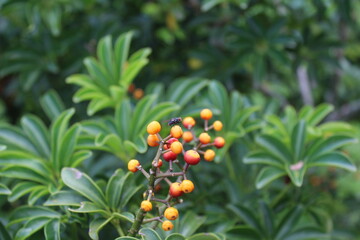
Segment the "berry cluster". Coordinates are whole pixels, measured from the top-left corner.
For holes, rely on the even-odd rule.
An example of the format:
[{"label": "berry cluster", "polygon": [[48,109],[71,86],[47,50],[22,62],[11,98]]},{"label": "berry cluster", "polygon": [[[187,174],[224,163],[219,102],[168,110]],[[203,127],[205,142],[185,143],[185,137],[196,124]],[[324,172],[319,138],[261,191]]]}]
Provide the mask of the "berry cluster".
[{"label": "berry cluster", "polygon": [[[176,220],[179,215],[178,210],[173,206],[182,201],[179,197],[184,193],[191,193],[194,189],[194,185],[192,181],[187,179],[186,173],[191,165],[197,165],[201,160],[201,154],[205,161],[212,161],[215,157],[215,151],[208,148],[214,146],[217,148],[222,148],[226,141],[221,137],[216,137],[213,142],[211,137],[208,132],[210,130],[221,131],[223,126],[222,121],[216,121],[209,127],[209,121],[213,115],[211,110],[207,109],[203,109],[199,115],[204,121],[204,130],[197,136],[194,130],[195,119],[191,117],[187,117],[182,120],[182,124],[187,130],[183,131],[182,127],[174,124],[181,123],[181,117],[169,122],[171,126],[170,134],[164,138],[160,137],[161,125],[158,121],[154,121],[148,124],[147,129],[148,134],[147,142],[150,147],[158,147],[158,150],[152,162],[151,168],[148,173],[142,166],[138,160],[133,159],[128,162],[128,170],[134,172],[141,171],[149,182],[147,191],[144,194],[144,199],[136,216],[134,223],[129,231],[129,236],[134,236],[137,234],[141,224],[154,221],[158,223],[162,221],[162,229],[166,231],[172,230],[173,226],[172,220]],[[163,180],[169,185],[169,191],[166,199],[160,199],[155,197],[155,190]],[[154,202],[158,202],[157,206],[159,215],[158,217],[145,219],[146,213],[152,211]],[[169,163],[168,167],[165,171],[161,169],[163,165],[163,160]],[[169,179],[173,177],[177,177],[174,183]],[[174,171],[174,166],[177,166],[178,171]],[[167,220],[163,221],[164,216]]]}]

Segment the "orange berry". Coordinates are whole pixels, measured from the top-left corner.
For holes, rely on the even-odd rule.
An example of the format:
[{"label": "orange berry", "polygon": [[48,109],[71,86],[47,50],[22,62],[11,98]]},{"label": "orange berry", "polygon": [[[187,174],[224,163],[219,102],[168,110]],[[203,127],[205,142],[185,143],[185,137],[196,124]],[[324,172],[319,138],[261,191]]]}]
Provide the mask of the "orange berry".
[{"label": "orange berry", "polygon": [[190,129],[193,127],[194,127],[194,126],[196,123],[194,119],[195,118],[189,117],[187,117],[183,119],[182,123],[185,128]]},{"label": "orange berry", "polygon": [[162,167],[163,163],[161,159],[159,159],[158,162],[158,166],[156,167]]},{"label": "orange berry", "polygon": [[141,99],[144,95],[144,91],[142,89],[138,88],[134,90],[133,95],[136,100],[137,100]]},{"label": "orange berry", "polygon": [[147,142],[149,146],[154,147],[155,147],[159,145],[159,141],[160,141],[157,135],[155,134],[150,134],[147,138]]},{"label": "orange berry", "polygon": [[187,131],[183,133],[182,137],[185,142],[191,142],[193,140],[193,136],[192,132],[188,131]]},{"label": "orange berry", "polygon": [[147,132],[150,134],[155,134],[160,132],[161,128],[161,126],[159,122],[157,121],[152,121],[152,122],[148,124],[147,128]]},{"label": "orange berry", "polygon": [[174,142],[170,145],[172,146],[170,147],[172,152],[176,154],[180,154],[182,152],[183,148],[182,144],[181,143],[177,141],[178,142]]},{"label": "orange berry", "polygon": [[165,219],[166,217],[169,220],[176,220],[178,218],[179,214],[177,209],[173,207],[168,207],[164,212]]},{"label": "orange berry", "polygon": [[141,165],[140,164],[138,160],[134,159],[133,159],[129,161],[128,164],[128,169],[129,171],[134,172],[138,171],[137,167]]},{"label": "orange berry", "polygon": [[182,195],[183,193],[180,186],[180,183],[176,182],[174,184],[173,182],[170,186],[169,190],[169,194],[173,197],[178,197]]},{"label": "orange berry", "polygon": [[195,165],[199,163],[200,161],[200,157],[199,153],[193,150],[189,150],[185,152],[184,158],[185,162],[191,165]]},{"label": "orange berry", "polygon": [[217,148],[221,148],[225,145],[225,141],[224,138],[220,137],[216,137],[214,141],[214,146]]},{"label": "orange berry", "polygon": [[177,154],[176,154],[171,151],[169,152],[167,152],[163,154],[163,156],[164,160],[168,162],[174,160],[178,159],[177,158]]},{"label": "orange berry", "polygon": [[181,184],[180,185],[183,192],[188,193],[192,192],[194,189],[194,185],[192,181],[188,180],[183,180]]},{"label": "orange berry", "polygon": [[207,144],[211,142],[211,138],[209,134],[205,132],[203,133],[201,133],[199,137],[199,141],[203,144]]},{"label": "orange berry", "polygon": [[221,131],[223,127],[223,125],[221,121],[215,121],[213,124],[215,132],[216,131]]},{"label": "orange berry", "polygon": [[203,109],[200,113],[201,118],[205,120],[207,120],[211,119],[213,114],[211,110],[209,109]]},{"label": "orange berry", "polygon": [[176,138],[171,138],[165,142],[167,143],[165,145],[164,143],[164,148],[165,150],[169,149],[172,143],[178,141],[180,141]]},{"label": "orange berry", "polygon": [[164,231],[168,231],[172,230],[174,226],[172,222],[171,224],[171,222],[166,220],[166,222],[165,220],[162,224],[162,228]]},{"label": "orange berry", "polygon": [[176,125],[172,127],[170,131],[171,136],[178,139],[179,138],[181,138],[183,134],[183,131],[181,127],[177,125]]},{"label": "orange berry", "polygon": [[216,154],[214,153],[216,152],[211,149],[209,149],[205,151],[204,158],[206,161],[213,161],[213,158],[214,160]]},{"label": "orange berry", "polygon": [[148,212],[152,210],[152,203],[150,201],[146,200],[145,200],[141,202],[141,209],[145,211],[146,212]]}]

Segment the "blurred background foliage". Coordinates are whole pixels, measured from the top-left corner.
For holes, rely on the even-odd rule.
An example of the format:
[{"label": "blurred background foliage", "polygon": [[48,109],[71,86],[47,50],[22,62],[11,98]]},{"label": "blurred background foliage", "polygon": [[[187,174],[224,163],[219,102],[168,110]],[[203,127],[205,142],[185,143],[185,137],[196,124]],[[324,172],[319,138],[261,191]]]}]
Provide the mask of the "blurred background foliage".
[{"label": "blurred background foliage", "polygon": [[[341,1],[333,0],[157,0],[150,1],[132,0],[115,1],[108,0],[0,0],[0,122],[19,124],[24,114],[31,113],[43,119],[51,115],[51,106],[60,106],[52,119],[67,107],[73,107],[72,97],[80,87],[64,82],[73,83],[77,73],[92,74],[84,61],[90,57],[100,58],[98,48],[101,37],[110,36],[103,43],[112,46],[120,34],[131,31],[132,39],[129,52],[133,54],[139,49],[151,48],[151,53],[132,85],[119,83],[120,88],[130,87],[126,95],[122,90],[113,98],[110,84],[105,86],[112,104],[91,112],[98,114],[94,118],[81,122],[84,128],[79,138],[79,148],[95,150],[93,156],[83,162],[82,170],[97,180],[98,186],[105,186],[115,167],[124,168],[124,163],[113,156],[123,157],[120,150],[111,145],[113,140],[128,142],[126,157],[134,157],[137,152],[145,152],[146,144],[137,136],[113,136],[111,128],[124,112],[130,117],[143,110],[146,100],[150,99],[152,104],[168,104],[157,117],[176,115],[195,115],[203,107],[213,108],[216,117],[225,123],[226,137],[229,144],[216,160],[222,167],[206,164],[200,169],[195,168],[189,174],[199,189],[180,208],[202,216],[200,230],[225,233],[228,237],[250,239],[356,239],[360,234],[359,184],[360,172],[349,173],[333,168],[309,168],[303,180],[303,188],[294,188],[286,176],[259,190],[255,189],[255,178],[262,168],[256,165],[245,165],[241,160],[254,146],[254,139],[266,122],[263,117],[271,114],[281,116],[289,104],[299,111],[304,105],[316,106],[325,102],[333,105],[334,109],[325,120],[349,120],[352,126],[351,137],[360,138],[360,126],[358,120],[360,113],[360,14],[360,2],[356,0]],[[5,235],[3,228],[10,213],[7,209],[23,204],[25,200],[7,203],[5,197],[0,196],[1,216],[0,233]],[[355,165],[360,166],[359,142],[341,149],[343,154],[357,160]],[[76,112],[74,119],[78,121],[88,119],[85,102],[75,104]],[[187,230],[181,223],[182,218],[197,219],[189,214],[180,218],[176,227],[181,233],[190,235],[198,229]],[[64,222],[74,227],[79,220],[69,215]],[[1,189],[5,194],[12,182],[5,178]],[[136,209],[136,204],[129,205],[127,211]],[[96,135],[99,129],[103,129],[103,136]],[[144,131],[137,125],[139,137]],[[144,159],[152,154],[151,150],[147,155],[139,155]],[[302,230],[310,234],[301,238]],[[135,177],[136,183],[142,183],[140,177]],[[47,91],[54,88],[59,95]],[[292,219],[289,226],[285,219]],[[140,103],[144,94],[148,97]],[[139,202],[141,197],[137,196],[135,203]]]},{"label": "blurred background foliage", "polygon": [[135,0],[128,1],[90,0],[54,0],[48,1],[0,0],[0,44],[1,60],[0,65],[1,93],[2,99],[11,111],[11,120],[15,122],[24,111],[39,111],[34,96],[39,96],[50,88],[60,89],[66,97],[73,93],[63,81],[70,74],[83,71],[82,61],[85,56],[95,55],[97,43],[102,36],[109,35],[117,36],[121,33],[130,30],[134,31],[133,50],[149,46],[152,50],[149,64],[135,81],[136,86],[143,88],[154,81],[170,84],[174,78],[181,76],[194,76],[218,79],[223,82],[228,89],[237,89],[243,92],[259,91],[278,100],[282,105],[290,103],[296,106],[303,104],[317,104],[324,101],[334,104],[337,109],[331,118],[348,118],[356,116],[360,107],[357,99],[358,81],[360,51],[359,34],[360,17],[356,14],[360,9],[360,2],[353,0],[346,1],[326,0],[307,1],[295,0],[190,0],[186,1],[174,0],[145,1]]}]

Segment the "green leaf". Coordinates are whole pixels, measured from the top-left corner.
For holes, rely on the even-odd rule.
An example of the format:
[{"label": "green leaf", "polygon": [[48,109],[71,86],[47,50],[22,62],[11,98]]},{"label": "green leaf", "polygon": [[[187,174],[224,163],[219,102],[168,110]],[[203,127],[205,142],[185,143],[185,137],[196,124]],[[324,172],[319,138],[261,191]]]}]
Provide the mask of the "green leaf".
[{"label": "green leaf", "polygon": [[25,240],[32,235],[38,231],[46,225],[51,219],[50,219],[46,217],[37,217],[29,220],[16,234],[14,240]]},{"label": "green leaf", "polygon": [[198,234],[197,234],[187,238],[186,240],[222,240],[219,237],[212,233],[200,233]]},{"label": "green leaf", "polygon": [[44,231],[45,239],[48,240],[59,240],[61,239],[60,235],[60,220],[56,219],[53,219],[45,225]]},{"label": "green leaf", "polygon": [[256,229],[260,232],[263,232],[263,229],[260,222],[258,220],[254,215],[252,211],[247,208],[243,206],[241,206],[227,205],[227,207],[233,214],[241,219],[248,225],[255,229]]},{"label": "green leaf", "polygon": [[14,188],[13,187],[12,192],[8,198],[9,203],[10,202],[14,202],[15,201],[26,194],[30,192],[35,188],[39,186],[37,183],[29,182],[21,182],[17,184],[16,184]]},{"label": "green leaf", "polygon": [[125,236],[124,237],[120,237],[115,239],[116,240],[140,240],[138,238]]},{"label": "green leaf", "polygon": [[209,97],[214,105],[215,107],[216,105],[217,109],[221,111],[221,115],[225,116],[224,117],[224,123],[230,123],[230,104],[227,91],[225,87],[220,83],[216,81],[211,81],[209,85]]},{"label": "green leaf", "polygon": [[180,234],[176,233],[172,233],[174,234],[169,234],[171,235],[167,236],[165,240],[186,240],[184,236]]},{"label": "green leaf", "polygon": [[131,32],[126,32],[128,33],[121,34],[116,41],[114,49],[114,56],[116,68],[117,72],[116,73],[118,83],[122,82],[121,81],[121,78],[125,64],[126,61],[128,57],[131,40],[133,33]]},{"label": "green leaf", "polygon": [[12,240],[12,239],[9,233],[3,225],[1,221],[0,222],[0,239],[5,240]]},{"label": "green leaf", "polygon": [[32,206],[33,205],[42,197],[50,193],[47,186],[39,186],[36,190],[32,190],[32,191],[28,198],[28,205]]},{"label": "green leaf", "polygon": [[47,178],[51,176],[51,171],[47,165],[43,162],[24,152],[17,151],[13,151],[7,150],[9,151],[1,151],[0,154],[0,165],[6,165],[4,166],[14,167],[25,168],[32,171],[45,178]]},{"label": "green leaf", "polygon": [[246,156],[244,157],[243,162],[247,164],[261,164],[270,165],[278,168],[282,168],[283,164],[279,159],[274,157],[269,154],[262,152],[251,152]]},{"label": "green leaf", "polygon": [[270,238],[272,236],[275,226],[275,219],[273,213],[267,204],[262,200],[261,200],[259,204],[260,206],[262,220],[263,224],[261,224],[265,227],[266,231],[265,230],[266,235]]},{"label": "green leaf", "polygon": [[100,207],[107,209],[107,206],[104,195],[101,190],[90,177],[76,169],[72,168],[63,168],[62,172],[61,170],[61,175],[62,179],[67,186],[76,191],[82,195],[87,198]]},{"label": "green leaf", "polygon": [[139,134],[146,124],[146,114],[144,113],[148,112],[152,105],[156,99],[156,95],[148,95],[141,99],[137,104],[132,116],[133,119],[137,119],[137,121],[133,121],[131,124],[131,130],[132,136],[135,136]]},{"label": "green leaf", "polygon": [[349,171],[356,171],[356,167],[350,160],[350,159],[343,154],[336,152],[332,152],[330,153],[326,153],[321,155],[316,158],[312,159],[308,163],[308,167],[319,166],[332,166],[342,168]]},{"label": "green leaf", "polygon": [[83,161],[91,157],[92,156],[92,152],[88,150],[83,150],[73,153],[70,162],[71,163],[70,167],[74,168],[81,164]]},{"label": "green leaf", "polygon": [[[136,61],[132,62],[128,62],[128,63],[127,67],[123,69],[122,77],[120,82],[121,86],[126,87],[130,85],[133,80],[140,71],[149,61],[146,57],[145,59],[140,59]],[[150,50],[149,48],[149,52],[150,54]]]},{"label": "green leaf", "polygon": [[332,105],[326,104],[322,104],[318,106],[317,106],[312,114],[313,115],[309,118],[308,123],[310,126],[314,126],[321,122],[329,113],[333,111],[334,107]]},{"label": "green leaf", "polygon": [[91,202],[85,201],[80,203],[80,207],[76,209],[69,208],[68,210],[72,212],[81,213],[99,213],[104,216],[109,216],[109,213],[107,212],[102,208],[101,208],[95,204]]},{"label": "green leaf", "polygon": [[0,183],[0,195],[10,195],[12,192],[4,185]]},{"label": "green leaf", "polygon": [[23,130],[27,136],[32,142],[42,157],[47,158],[50,156],[49,134],[47,129],[42,121],[37,117],[33,115],[28,114],[21,118],[21,123]]},{"label": "green leaf", "polygon": [[133,180],[132,183],[128,183],[128,184],[133,187],[125,187],[121,195],[121,198],[119,204],[119,209],[122,209],[126,207],[129,201],[138,191],[144,187],[141,185],[136,186],[135,182]]},{"label": "green leaf", "polygon": [[314,227],[303,227],[286,236],[286,240],[310,240],[317,239],[315,240],[328,239],[326,240],[330,239],[330,237],[329,235],[322,232],[321,230]]},{"label": "green leaf", "polygon": [[190,236],[195,233],[197,229],[201,227],[202,223],[203,225],[207,217],[201,216],[197,216],[194,212],[188,211],[181,220],[180,223],[180,229],[179,233],[180,233],[185,236]]},{"label": "green leaf", "polygon": [[143,240],[161,240],[160,236],[152,229],[150,228],[143,228],[141,229],[140,229],[139,233],[140,233]]},{"label": "green leaf", "polygon": [[5,124],[0,126],[0,139],[2,139],[1,143],[7,145],[8,148],[14,148],[17,150],[24,150],[35,155],[37,155],[37,151],[33,144],[32,143],[26,136],[23,132],[23,131],[18,128],[14,127],[10,125]]},{"label": "green leaf", "polygon": [[126,184],[127,179],[130,177],[130,172],[129,172],[125,174],[123,170],[118,168],[109,180],[108,185],[107,183],[106,193],[105,195],[110,208],[114,210],[119,210],[119,207],[122,194],[123,188]]},{"label": "green leaf", "polygon": [[61,214],[51,209],[46,207],[36,206],[20,206],[13,211],[9,221],[8,225],[12,225],[18,223],[34,218],[46,218],[50,219],[59,218],[61,217]]},{"label": "green leaf", "polygon": [[81,129],[81,128],[80,124],[75,124],[67,130],[64,136],[61,140],[59,144],[60,144],[59,151],[57,154],[59,156],[56,158],[60,159],[60,163],[59,163],[61,167],[67,167],[71,165],[72,163],[71,161],[73,153],[75,149],[77,142]]},{"label": "green leaf", "polygon": [[51,146],[52,154],[51,158],[53,166],[56,170],[60,170],[61,164],[61,159],[59,159],[59,154],[61,150],[61,142],[62,142],[67,130],[70,119],[74,114],[75,110],[72,108],[67,110],[60,114],[60,116],[53,123],[51,127]]},{"label": "green leaf", "polygon": [[51,195],[47,201],[42,205],[47,206],[76,206],[80,207],[81,203],[82,202],[86,200],[85,198],[76,193],[72,191],[60,191]]},{"label": "green leaf", "polygon": [[276,167],[263,167],[261,171],[257,176],[256,181],[256,188],[259,189],[263,188],[265,186],[271,182],[287,174],[286,173],[283,169],[280,169]]},{"label": "green leaf", "polygon": [[328,134],[332,135],[333,134],[350,135],[351,137],[354,133],[354,130],[352,126],[350,124],[343,122],[326,122],[328,123],[321,124],[319,127],[319,128],[322,132],[324,135]]},{"label": "green leaf", "polygon": [[115,212],[114,214],[113,212],[113,216],[116,218],[123,220],[128,221],[132,223],[134,222],[135,218],[135,217],[132,213],[128,212],[124,212],[120,213]]},{"label": "green leaf", "polygon": [[289,210],[287,214],[283,216],[277,228],[276,235],[275,239],[284,239],[284,238],[293,228],[296,224],[300,218],[303,210],[302,206],[299,206],[299,205]]},{"label": "green leaf", "polygon": [[8,166],[10,167],[6,167],[0,170],[0,176],[1,176],[18,179],[22,179],[34,181],[42,184],[47,182],[50,180],[29,169],[24,167]]},{"label": "green leaf", "polygon": [[108,86],[111,85],[111,78],[106,71],[106,69],[93,57],[86,57],[83,62],[92,79],[96,82],[98,86],[100,86],[107,94],[108,92]]},{"label": "green leaf", "polygon": [[149,123],[154,120],[158,120],[171,113],[180,109],[179,105],[175,104],[177,103],[169,102],[162,102],[153,107],[148,113],[146,117],[145,124],[142,130],[140,131],[144,132],[146,131],[146,127],[145,126]]},{"label": "green leaf", "polygon": [[55,90],[48,90],[40,99],[40,103],[42,107],[42,108],[50,120],[55,120],[65,109],[65,107],[60,97]]},{"label": "green leaf", "polygon": [[105,219],[103,218],[95,219],[90,223],[89,230],[89,234],[90,238],[94,240],[98,240],[99,239],[98,234],[99,231],[114,218],[112,217]]},{"label": "green leaf", "polygon": [[261,136],[258,136],[255,141],[258,144],[267,150],[272,155],[285,163],[293,161],[290,153],[285,144],[284,144],[276,138],[273,137],[269,135],[265,135]]},{"label": "green leaf", "polygon": [[116,67],[113,62],[113,57],[112,40],[111,36],[106,36],[102,38],[101,38],[98,44],[97,49],[97,57],[99,58],[101,65],[102,65],[106,68],[106,72],[107,72],[110,78],[109,77],[109,82],[112,84],[116,84],[116,82],[115,71]]},{"label": "green leaf", "polygon": [[130,103],[131,102],[127,99],[117,106],[115,112],[115,123],[117,132],[121,139],[129,139],[130,135],[130,128],[132,116],[132,111]]},{"label": "green leaf", "polygon": [[310,147],[307,154],[309,159],[315,158],[320,155],[326,153],[330,152],[341,147],[351,143],[356,143],[359,141],[355,138],[351,138],[353,137],[334,135],[336,136],[331,136],[321,141],[318,141]]},{"label": "green leaf", "polygon": [[304,120],[300,120],[296,126],[294,127],[291,138],[292,148],[294,156],[294,161],[298,161],[301,160],[302,155],[304,147],[304,144],[306,136],[306,123]]}]

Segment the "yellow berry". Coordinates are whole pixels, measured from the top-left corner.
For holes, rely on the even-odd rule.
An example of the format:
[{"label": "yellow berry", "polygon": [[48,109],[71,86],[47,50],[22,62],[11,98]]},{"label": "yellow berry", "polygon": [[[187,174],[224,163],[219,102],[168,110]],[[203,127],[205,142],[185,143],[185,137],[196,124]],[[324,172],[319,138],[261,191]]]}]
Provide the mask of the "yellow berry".
[{"label": "yellow berry", "polygon": [[160,141],[157,135],[155,134],[150,134],[147,139],[147,142],[149,146],[154,147],[158,146],[159,145],[159,141]]},{"label": "yellow berry", "polygon": [[211,149],[209,149],[205,151],[204,155],[204,159],[207,161],[212,161],[215,157],[216,154],[214,153],[216,152]]},{"label": "yellow berry", "polygon": [[157,121],[152,121],[152,122],[148,124],[147,128],[147,132],[150,134],[155,134],[160,132],[161,130],[161,126],[159,122]]},{"label": "yellow berry", "polygon": [[209,109],[203,109],[200,113],[201,118],[205,120],[208,120],[212,118],[212,114],[213,115],[211,110]]},{"label": "yellow berry", "polygon": [[213,124],[215,132],[216,131],[221,131],[223,127],[223,125],[221,121],[215,121]]},{"label": "yellow berry", "polygon": [[177,209],[173,207],[169,207],[165,210],[164,214],[165,218],[167,218],[169,220],[176,220],[178,218],[179,214]]},{"label": "yellow berry", "polygon": [[182,195],[183,193],[180,186],[180,183],[176,182],[174,184],[173,182],[170,186],[169,190],[169,194],[173,197],[178,197]]},{"label": "yellow berry", "polygon": [[166,220],[166,222],[165,220],[162,224],[162,228],[164,231],[168,231],[172,230],[174,226],[172,222],[171,224],[171,222]]},{"label": "yellow berry", "polygon": [[176,141],[177,142],[173,142],[170,147],[171,151],[176,154],[180,154],[182,152],[183,148],[182,144],[180,142]]},{"label": "yellow berry", "polygon": [[183,134],[183,131],[181,127],[177,125],[176,125],[172,127],[170,131],[171,136],[178,139],[179,138],[181,138]]},{"label": "yellow berry", "polygon": [[193,150],[189,150],[185,152],[184,158],[185,162],[191,165],[195,165],[199,163],[200,161],[200,157],[199,153]]},{"label": "yellow berry", "polygon": [[187,131],[183,133],[182,137],[185,142],[191,142],[193,140],[193,136],[192,132],[188,131]]},{"label": "yellow berry", "polygon": [[152,203],[150,201],[146,200],[145,200],[141,202],[141,209],[145,211],[146,212],[148,212],[152,210]]},{"label": "yellow berry", "polygon": [[184,118],[182,122],[184,127],[188,129],[191,129],[196,123],[194,119],[195,118],[189,117],[185,117],[187,118]]},{"label": "yellow berry", "polygon": [[137,167],[141,165],[140,164],[138,160],[134,159],[133,159],[129,161],[128,164],[128,169],[129,171],[134,172],[138,171]]},{"label": "yellow berry", "polygon": [[194,189],[194,185],[192,181],[188,180],[183,180],[181,184],[180,185],[183,192],[188,193],[192,192]]},{"label": "yellow berry", "polygon": [[225,139],[221,137],[216,137],[214,141],[214,146],[217,148],[222,148],[225,144]]},{"label": "yellow berry", "polygon": [[209,134],[204,132],[205,133],[201,133],[199,137],[199,141],[203,144],[207,144],[211,142],[211,138]]}]

